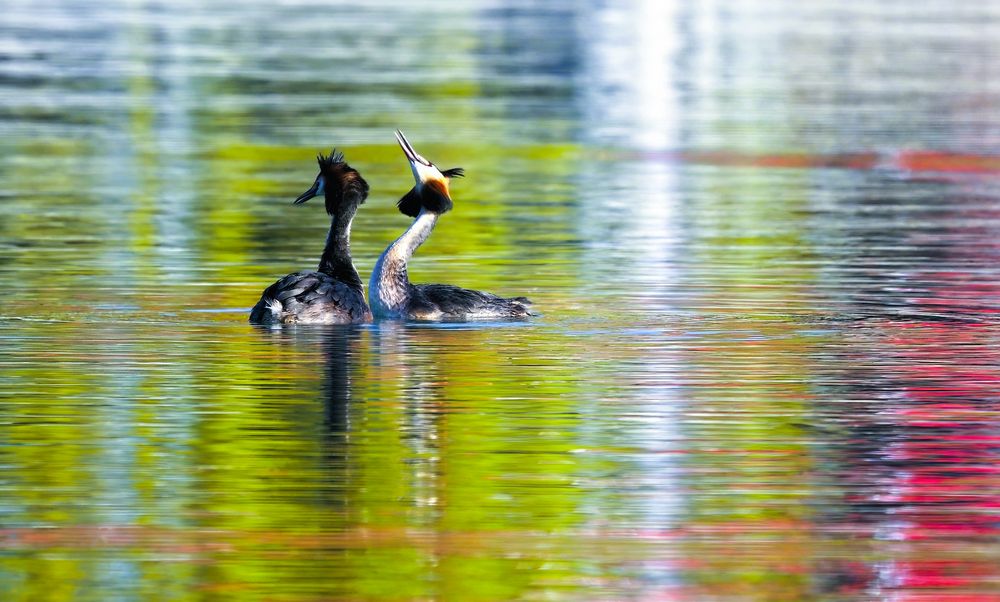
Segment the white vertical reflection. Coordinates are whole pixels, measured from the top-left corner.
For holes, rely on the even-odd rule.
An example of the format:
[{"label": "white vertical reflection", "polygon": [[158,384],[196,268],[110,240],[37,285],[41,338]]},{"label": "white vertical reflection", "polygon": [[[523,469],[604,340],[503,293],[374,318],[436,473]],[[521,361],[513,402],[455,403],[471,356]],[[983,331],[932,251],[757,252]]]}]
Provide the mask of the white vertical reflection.
[{"label": "white vertical reflection", "polygon": [[[579,192],[581,237],[589,242],[582,265],[589,267],[582,279],[594,288],[594,301],[599,304],[605,293],[614,299],[615,291],[638,291],[624,300],[636,317],[670,311],[669,297],[676,279],[678,180],[676,164],[663,160],[667,151],[678,148],[680,102],[676,85],[679,3],[670,1],[636,0],[598,5],[581,14],[580,33],[586,44],[579,82],[585,160],[581,167]],[[632,511],[621,526],[655,531],[674,527],[682,502],[675,454],[666,453],[679,447],[681,400],[670,376],[681,362],[657,334],[651,338],[635,334],[637,347],[642,347],[644,362],[632,363],[620,382],[592,411],[604,412],[611,403],[628,421],[617,435],[633,447],[627,462],[636,468],[626,480]],[[656,585],[670,587],[682,580],[669,568],[652,562],[642,569]],[[597,447],[608,435],[595,428],[583,436]],[[602,160],[608,150],[623,153],[623,159]],[[597,507],[594,516],[609,515]]]},{"label": "white vertical reflection", "polygon": [[[634,1],[598,7],[581,16],[581,37],[588,42],[581,67],[580,94],[583,116],[581,137],[588,148],[580,175],[581,231],[584,240],[595,241],[590,250],[602,256],[583,263],[596,269],[596,282],[626,279],[640,284],[640,302],[649,309],[665,310],[664,297],[675,280],[674,263],[678,230],[676,221],[677,181],[676,165],[663,160],[663,153],[678,146],[679,101],[676,87],[677,23],[679,10],[676,2]],[[609,147],[625,153],[625,160],[609,163],[599,161]]]},{"label": "white vertical reflection", "polygon": [[650,151],[671,149],[677,138],[677,90],[673,85],[672,70],[678,47],[676,28],[678,5],[675,1],[633,0],[596,7],[589,11],[583,11],[581,19],[581,38],[586,42],[580,78],[584,141],[593,144],[621,146]]},{"label": "white vertical reflection", "polygon": [[[192,28],[178,23],[179,19],[166,19],[161,23],[162,35],[154,47],[158,55],[156,76],[162,81],[163,93],[154,96],[153,105],[158,117],[155,139],[164,185],[158,201],[157,227],[160,243],[157,247],[167,282],[182,282],[191,278],[198,270],[184,251],[194,246],[193,232],[188,225],[196,202],[196,190],[191,175],[194,170],[193,156],[195,151],[192,115],[197,105],[196,94],[190,74],[190,67],[184,54],[192,45]],[[184,10],[174,2],[171,6],[178,11]],[[153,10],[149,13],[142,18],[154,18]]]}]

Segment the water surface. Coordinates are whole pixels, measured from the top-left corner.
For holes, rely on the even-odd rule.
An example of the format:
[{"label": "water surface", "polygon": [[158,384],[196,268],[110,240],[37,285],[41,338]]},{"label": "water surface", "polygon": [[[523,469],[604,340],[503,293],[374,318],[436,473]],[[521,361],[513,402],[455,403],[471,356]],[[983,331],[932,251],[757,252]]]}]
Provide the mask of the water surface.
[{"label": "water surface", "polygon": [[[236,3],[11,1],[0,23],[0,598],[7,600],[825,600],[1000,601],[1000,472],[1000,244],[999,5],[883,2],[862,6],[832,1],[454,3]],[[410,174],[391,134],[397,126],[435,163],[468,171],[453,187],[456,204],[412,262],[411,277],[531,297],[541,315],[523,324],[254,328],[245,319],[263,288],[285,273],[316,264],[328,224],[320,204],[289,205],[313,181],[315,153],[337,145],[373,186],[354,224],[353,251],[365,279],[380,251],[408,225],[392,205],[409,187]]]}]

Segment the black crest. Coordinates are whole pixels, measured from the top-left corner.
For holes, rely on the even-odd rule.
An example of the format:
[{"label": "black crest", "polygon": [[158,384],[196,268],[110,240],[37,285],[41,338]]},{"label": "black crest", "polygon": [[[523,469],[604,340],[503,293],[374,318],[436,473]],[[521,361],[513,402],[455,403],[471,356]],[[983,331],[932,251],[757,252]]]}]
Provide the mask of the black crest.
[{"label": "black crest", "polygon": [[320,152],[317,156],[317,161],[321,170],[322,171],[331,168],[337,164],[346,164],[343,153],[334,148],[329,155],[324,155]]},{"label": "black crest", "polygon": [[442,171],[442,174],[447,177],[450,178],[464,177],[464,169],[460,167],[456,167]]},{"label": "black crest", "polygon": [[365,202],[369,192],[369,186],[357,170],[351,167],[345,162],[343,153],[333,149],[328,157],[320,154],[316,157],[321,173],[325,180],[325,197],[327,213],[331,215],[346,203],[356,207]]}]

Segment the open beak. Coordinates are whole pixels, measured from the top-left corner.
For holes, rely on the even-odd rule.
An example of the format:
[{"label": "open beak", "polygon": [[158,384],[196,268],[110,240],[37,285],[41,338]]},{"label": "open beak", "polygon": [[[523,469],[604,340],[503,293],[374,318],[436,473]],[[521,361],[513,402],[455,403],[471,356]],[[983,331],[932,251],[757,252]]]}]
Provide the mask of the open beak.
[{"label": "open beak", "polygon": [[418,154],[414,150],[401,131],[397,129],[395,132],[396,139],[407,158],[412,164],[418,163],[428,167],[430,167],[431,163]]},{"label": "open beak", "polygon": [[321,173],[316,179],[312,187],[295,199],[294,204],[301,204],[318,195],[323,193],[325,180]]}]

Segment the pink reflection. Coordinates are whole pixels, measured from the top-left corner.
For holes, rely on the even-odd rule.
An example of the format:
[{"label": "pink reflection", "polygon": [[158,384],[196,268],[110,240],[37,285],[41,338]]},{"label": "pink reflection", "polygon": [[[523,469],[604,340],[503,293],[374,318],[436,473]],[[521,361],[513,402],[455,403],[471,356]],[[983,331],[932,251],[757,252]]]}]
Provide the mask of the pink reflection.
[{"label": "pink reflection", "polygon": [[[876,561],[866,589],[892,593],[888,600],[948,599],[995,600],[996,594],[976,592],[995,589],[1000,580],[1000,565],[988,554],[977,553],[977,547],[994,544],[1000,533],[1000,351],[996,329],[990,325],[948,322],[883,323],[864,363],[878,368],[868,380],[876,385],[872,392],[877,396],[871,411],[857,422],[859,436],[848,444],[862,453],[849,459],[847,482],[852,493],[846,500],[860,522],[873,524],[876,539],[881,549],[891,550],[890,560]],[[938,297],[922,308],[954,310],[948,300],[963,302],[963,315],[968,315],[967,301],[976,298],[946,277],[932,286]],[[994,312],[984,307],[984,321]],[[941,597],[924,597],[928,590]],[[956,597],[945,597],[950,590]]]}]

